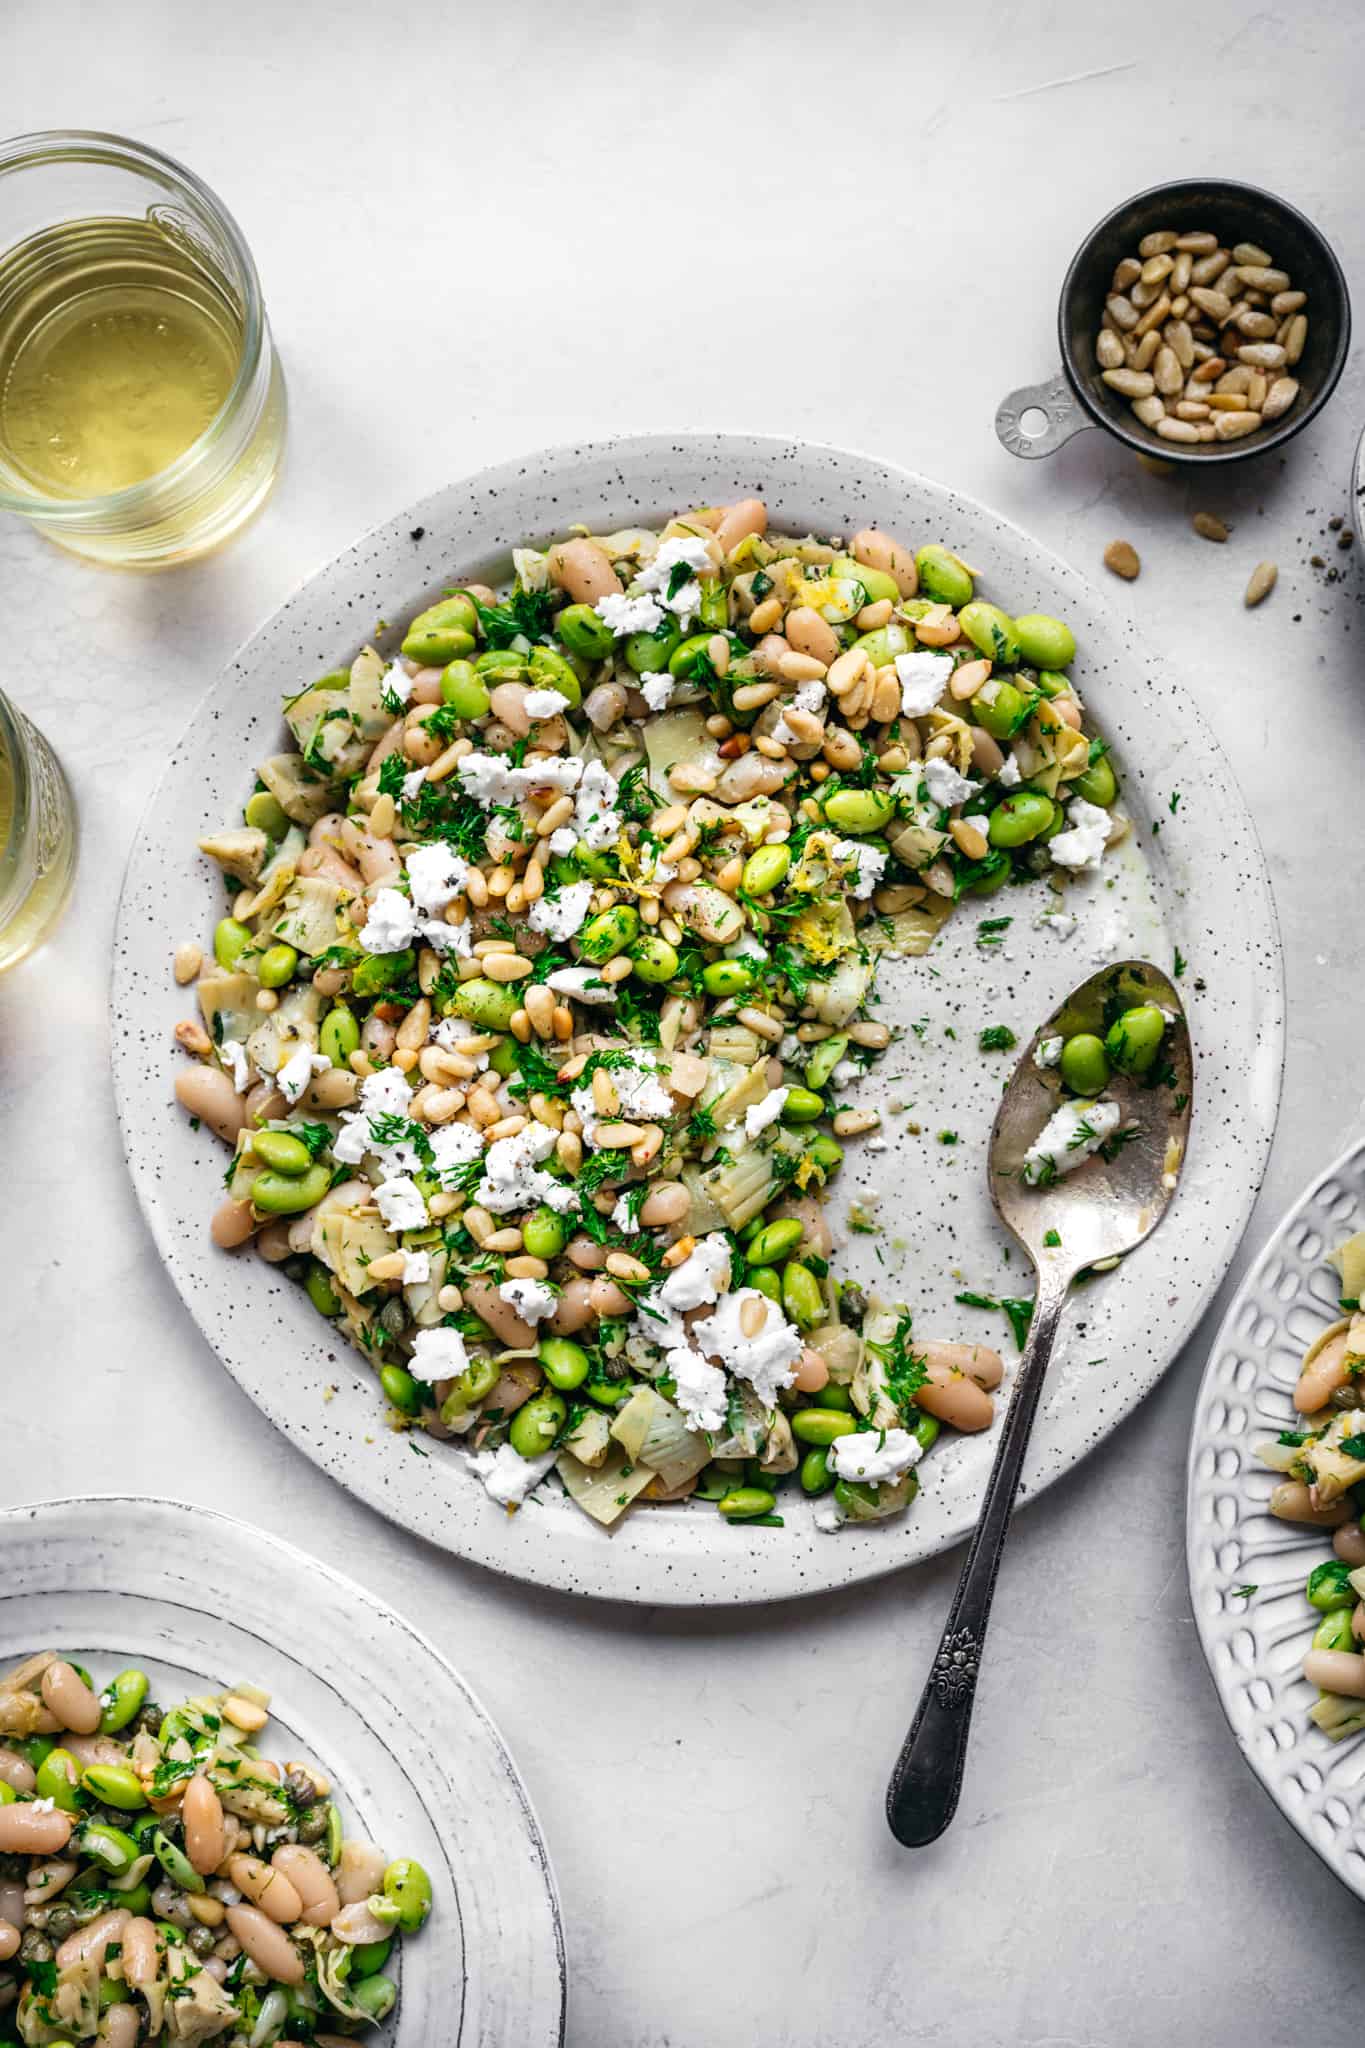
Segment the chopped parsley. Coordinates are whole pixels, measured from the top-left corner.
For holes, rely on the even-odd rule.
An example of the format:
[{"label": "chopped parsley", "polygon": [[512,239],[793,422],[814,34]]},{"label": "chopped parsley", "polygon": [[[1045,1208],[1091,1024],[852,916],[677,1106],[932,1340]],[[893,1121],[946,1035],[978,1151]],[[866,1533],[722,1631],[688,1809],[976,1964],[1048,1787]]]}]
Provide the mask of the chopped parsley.
[{"label": "chopped parsley", "polygon": [[1008,1026],[995,1025],[983,1028],[978,1039],[979,1049],[985,1052],[1012,1050],[1017,1043],[1016,1035]]},{"label": "chopped parsley", "polygon": [[1016,1347],[1022,1351],[1027,1338],[1034,1307],[1033,1299],[998,1297],[963,1290],[954,1297],[957,1303],[975,1308],[998,1311],[1004,1314],[1009,1322]]}]

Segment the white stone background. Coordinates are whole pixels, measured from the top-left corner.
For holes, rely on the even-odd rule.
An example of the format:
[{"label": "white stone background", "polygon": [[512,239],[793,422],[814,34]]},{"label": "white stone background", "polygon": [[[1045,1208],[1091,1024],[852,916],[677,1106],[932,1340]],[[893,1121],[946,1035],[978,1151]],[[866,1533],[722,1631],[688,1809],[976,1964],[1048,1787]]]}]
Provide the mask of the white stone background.
[{"label": "white stone background", "polygon": [[[1322,529],[1345,509],[1364,396],[1357,362],[1326,412],[1285,454],[1203,486],[1151,479],[1098,433],[1033,466],[998,447],[991,415],[1007,387],[1053,370],[1055,292],[1074,246],[1107,208],[1160,178],[1204,171],[1267,184],[1309,212],[1361,282],[1360,11],[1347,0],[1276,6],[924,4],[778,7],[422,4],[11,0],[0,23],[0,130],[86,125],[135,135],[186,160],[228,201],[254,247],[290,385],[288,470],[266,514],[228,552],[198,568],[141,581],[80,566],[13,524],[0,528],[4,687],[50,732],[74,778],[84,835],[78,896],[54,942],[0,988],[3,1502],[103,1488],[165,1491],[236,1510],[334,1559],[433,1633],[481,1694],[513,1745],[550,1840],[567,1914],[573,2048],[871,2048],[896,2041],[1046,2048],[1172,2041],[1355,2043],[1360,1911],[1258,1791],[1223,1724],[1188,1615],[1181,1525],[1187,1431],[1211,1318],[1137,1417],[1018,1522],[996,1609],[962,1812],[940,1846],[906,1855],[885,1832],[881,1793],[949,1599],[957,1558],[834,1599],[713,1616],[614,1609],[535,1594],[423,1549],[341,1494],[260,1418],[217,1364],[162,1274],[124,1172],[108,1082],[106,998],[112,915],[136,819],[169,747],[232,648],[299,583],[361,530],[454,475],[539,445],[660,427],[711,426],[800,434],[869,449],[975,493],[1097,578],[1106,542],[1130,537],[1145,569],[1117,594],[1179,671],[1231,757],[1263,836],[1280,904],[1291,1002],[1284,1111],[1248,1248],[1360,1122],[1360,578]],[[1261,556],[1281,565],[1272,601],[1246,613],[1241,588]],[[1201,506],[1233,525],[1223,549],[1191,536]]]}]

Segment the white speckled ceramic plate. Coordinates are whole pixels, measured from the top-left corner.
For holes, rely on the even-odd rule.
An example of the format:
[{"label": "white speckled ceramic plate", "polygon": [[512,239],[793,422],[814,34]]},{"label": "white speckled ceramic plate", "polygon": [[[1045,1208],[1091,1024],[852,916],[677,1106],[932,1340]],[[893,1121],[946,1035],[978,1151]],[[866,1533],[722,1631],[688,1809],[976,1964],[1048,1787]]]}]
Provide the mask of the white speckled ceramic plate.
[{"label": "white speckled ceramic plate", "polygon": [[372,2038],[394,2048],[480,2048],[494,2041],[552,2048],[564,2041],[565,1952],[553,1876],[527,1796],[501,1738],[468,1688],[428,1641],[357,1585],[258,1529],[209,1511],[164,1500],[113,1496],[18,1507],[0,1514],[0,1669],[42,1649],[60,1647],[103,1678],[134,1663],[147,1671],[161,1703],[241,1681],[263,1686],[273,1697],[267,1752],[314,1761],[332,1779],[348,1830],[422,1862],[433,1878],[434,1907],[426,1928],[401,1949],[400,1998],[393,2020]]},{"label": "white speckled ceramic plate", "polygon": [[[850,1194],[883,1199],[881,1235],[853,1237],[840,1268],[913,1305],[920,1334],[1006,1341],[1004,1321],[953,1303],[960,1288],[1018,1295],[1027,1278],[991,1215],[982,1162],[1005,1064],[976,1050],[981,1025],[1007,1022],[1021,1039],[1098,958],[1183,956],[1198,1079],[1193,1144],[1174,1218],[1125,1266],[1078,1297],[1036,1431],[1026,1483],[1030,1495],[1071,1467],[1130,1411],[1167,1368],[1226,1269],[1258,1189],[1276,1116],[1282,1056],[1282,973],[1278,935],[1264,863],[1240,793],[1187,691],[1159,670],[1130,627],[1086,582],[1005,521],[938,485],[862,456],[812,445],[734,436],[686,435],[559,449],[454,484],[376,530],[311,581],[243,648],[201,707],[171,761],[132,852],[118,923],[112,988],[115,1077],[127,1156],[159,1250],[201,1329],[253,1400],[314,1459],[376,1508],[428,1539],[507,1573],[570,1590],[642,1602],[729,1602],[795,1596],[874,1576],[943,1548],[970,1528],[994,1446],[989,1436],[940,1443],[922,1469],[922,1495],[907,1518],[822,1536],[798,1497],[782,1530],[733,1529],[702,1504],[635,1511],[608,1535],[547,1488],[512,1519],[486,1500],[457,1453],[422,1456],[381,1425],[376,1383],[280,1272],[212,1249],[207,1221],[220,1193],[222,1152],[172,1107],[173,1025],[187,1007],[169,972],[175,942],[208,934],[219,897],[196,835],[239,816],[258,759],[278,746],[280,698],[349,654],[379,619],[403,620],[457,575],[505,579],[512,545],[587,521],[601,529],[662,520],[680,506],[762,493],[777,528],[828,533],[877,522],[912,544],[941,539],[975,564],[983,591],[1009,608],[1064,614],[1080,642],[1074,675],[1116,757],[1136,831],[1093,884],[1072,890],[1080,929],[1066,942],[1033,923],[1048,899],[1042,883],[961,912],[926,960],[891,965],[881,976],[882,1011],[905,1035],[863,1091],[891,1105],[889,1150],[857,1150],[836,1185],[835,1222]],[[1002,946],[977,947],[975,920],[1008,912],[1014,920]]]},{"label": "white speckled ceramic plate", "polygon": [[1219,1697],[1243,1756],[1275,1803],[1345,1884],[1365,1899],[1365,1823],[1362,1819],[1365,1737],[1332,1743],[1306,1718],[1317,1692],[1300,1674],[1316,1618],[1303,1596],[1309,1570],[1332,1555],[1330,1532],[1287,1524],[1268,1515],[1267,1501],[1279,1477],[1254,1458],[1255,1445],[1296,1424],[1292,1395],[1304,1353],[1317,1334],[1340,1315],[1338,1277],[1325,1255],[1365,1223],[1365,1141],[1359,1141],[1309,1186],[1279,1225],[1241,1285],[1210,1352],[1196,1406],[1190,1444],[1187,1505],[1187,1560],[1193,1614]]}]

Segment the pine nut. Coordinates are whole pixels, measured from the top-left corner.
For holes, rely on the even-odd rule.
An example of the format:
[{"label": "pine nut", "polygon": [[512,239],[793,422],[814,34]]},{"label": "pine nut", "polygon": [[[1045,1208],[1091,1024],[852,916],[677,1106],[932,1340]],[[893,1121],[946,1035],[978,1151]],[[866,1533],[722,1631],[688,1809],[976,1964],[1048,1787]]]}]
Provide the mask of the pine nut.
[{"label": "pine nut", "polygon": [[1251,343],[1239,347],[1236,351],[1238,361],[1254,369],[1279,369],[1285,365],[1287,358],[1287,350],[1276,343]]},{"label": "pine nut", "polygon": [[1247,585],[1244,601],[1247,608],[1252,608],[1260,604],[1274,588],[1278,574],[1277,566],[1273,561],[1263,560],[1254,569]]},{"label": "pine nut", "polygon": [[391,837],[397,820],[396,807],[392,796],[382,792],[376,799],[371,809],[369,820],[369,828],[373,837],[383,839]]},{"label": "pine nut", "polygon": [[536,1034],[543,1039],[549,1038],[553,1032],[554,993],[545,984],[533,984],[525,990],[523,1000],[524,1008]]},{"label": "pine nut", "polygon": [[484,960],[484,971],[487,978],[501,984],[509,984],[524,978],[532,973],[534,963],[515,954],[501,954]]},{"label": "pine nut", "polygon": [[502,1226],[485,1240],[485,1250],[496,1253],[517,1253],[522,1249],[523,1239],[521,1230],[513,1226]]},{"label": "pine nut", "polygon": [[[668,779],[670,786],[682,794],[708,794],[715,788],[718,778],[712,771],[696,767],[684,762],[678,762],[670,769]],[[778,694],[776,686],[772,686],[772,695]],[[737,705],[739,693],[735,692]]]},{"label": "pine nut", "polygon": [[549,1272],[549,1268],[545,1261],[527,1254],[517,1254],[507,1259],[505,1270],[508,1277],[512,1278],[547,1279]]},{"label": "pine nut", "polygon": [[831,664],[825,678],[829,691],[836,697],[842,697],[856,684],[869,667],[869,661],[865,650],[854,648],[848,650]]},{"label": "pine nut", "polygon": [[740,1329],[743,1336],[751,1339],[756,1337],[762,1329],[768,1317],[768,1303],[761,1294],[756,1294],[742,1304],[740,1314]]},{"label": "pine nut", "polygon": [[1214,423],[1216,438],[1221,441],[1240,438],[1256,430],[1261,425],[1261,414],[1252,411],[1220,412]]},{"label": "pine nut", "polygon": [[880,676],[876,682],[872,698],[871,713],[873,721],[877,723],[889,723],[898,716],[901,706],[901,691],[897,676],[893,669],[889,676]]},{"label": "pine nut", "polygon": [[743,1007],[736,1012],[736,1020],[758,1036],[772,1043],[778,1043],[785,1035],[785,1026],[783,1022],[753,1007]]},{"label": "pine nut", "polygon": [[1125,352],[1122,342],[1111,329],[1101,329],[1096,342],[1096,356],[1102,370],[1121,367],[1125,361]]},{"label": "pine nut", "polygon": [[605,1263],[605,1270],[614,1277],[633,1285],[642,1285],[650,1279],[650,1268],[638,1259],[621,1251],[608,1252]]},{"label": "pine nut", "polygon": [[596,1141],[600,1149],[626,1149],[639,1142],[643,1135],[643,1127],[624,1121],[603,1121],[597,1126]]},{"label": "pine nut", "polygon": [[1270,385],[1261,408],[1262,421],[1271,421],[1281,416],[1292,405],[1300,387],[1295,378],[1279,377]]},{"label": "pine nut", "polygon": [[196,979],[203,961],[202,947],[192,941],[184,941],[176,948],[173,960],[173,972],[176,983],[182,987]]},{"label": "pine nut", "polygon": [[724,634],[717,633],[708,641],[706,651],[712,667],[718,677],[725,677],[728,673],[731,657],[730,642]]},{"label": "pine nut", "polygon": [[212,1049],[212,1042],[202,1026],[192,1020],[183,1020],[175,1026],[174,1036],[176,1041],[186,1052],[199,1057],[207,1056]]},{"label": "pine nut", "polygon": [[875,1021],[859,1021],[846,1026],[846,1034],[852,1043],[875,1049],[884,1049],[890,1045],[892,1035],[889,1026]]},{"label": "pine nut", "polygon": [[1297,314],[1292,319],[1283,349],[1283,362],[1286,367],[1293,367],[1301,359],[1306,342],[1308,323],[1305,315]]},{"label": "pine nut", "polygon": [[1188,443],[1197,442],[1199,438],[1197,427],[1192,423],[1167,417],[1157,423],[1156,432],[1165,440]]},{"label": "pine nut", "polygon": [[1150,395],[1132,401],[1132,410],[1137,418],[1145,425],[1154,427],[1166,414],[1166,403],[1161,397]]},{"label": "pine nut", "polygon": [[1199,511],[1193,516],[1192,525],[1194,531],[1207,540],[1220,543],[1226,542],[1229,536],[1229,529],[1222,520],[1211,514]]},{"label": "pine nut", "polygon": [[566,1005],[558,1004],[555,1009],[553,1023],[555,1040],[566,1043],[573,1035],[573,1023],[572,1012]]},{"label": "pine nut", "polygon": [[518,1113],[502,1118],[485,1130],[484,1135],[489,1144],[510,1137],[514,1137],[527,1128],[529,1120],[525,1115]]},{"label": "pine nut", "polygon": [[973,861],[984,859],[989,849],[989,843],[985,835],[976,827],[961,819],[953,819],[949,826],[950,833],[964,854]]},{"label": "pine nut", "polygon": [[686,1235],[667,1248],[663,1254],[661,1262],[664,1268],[673,1269],[685,1262],[697,1245],[694,1236]]},{"label": "pine nut", "polygon": [[799,743],[818,744],[823,740],[825,729],[822,721],[812,713],[789,707],[783,711],[784,722]]},{"label": "pine nut", "polygon": [[562,1132],[556,1142],[555,1153],[557,1160],[571,1173],[576,1173],[582,1163],[583,1149],[580,1136],[567,1130]]},{"label": "pine nut", "polygon": [[837,1113],[832,1122],[833,1133],[837,1137],[855,1136],[878,1127],[881,1121],[879,1112],[872,1110],[848,1110]]},{"label": "pine nut", "polygon": [[1128,359],[1130,368],[1142,373],[1150,368],[1161,345],[1161,335],[1156,329],[1152,328],[1147,331],[1133,349]]},{"label": "pine nut", "polygon": [[[1177,235],[1175,231],[1153,231],[1142,238],[1138,246],[1139,256],[1145,260],[1161,255],[1177,246]],[[1132,258],[1124,261],[1131,262]]]},{"label": "pine nut", "polygon": [[1128,541],[1116,540],[1105,549],[1103,558],[1105,566],[1125,580],[1135,580],[1140,572],[1140,560],[1136,551]]},{"label": "pine nut", "polygon": [[749,617],[748,626],[751,633],[758,636],[764,635],[778,624],[782,616],[782,604],[779,598],[769,596],[755,606]]},{"label": "pine nut", "polygon": [[812,654],[793,649],[779,657],[778,668],[784,679],[798,683],[813,680],[822,680],[826,675],[829,664]]}]

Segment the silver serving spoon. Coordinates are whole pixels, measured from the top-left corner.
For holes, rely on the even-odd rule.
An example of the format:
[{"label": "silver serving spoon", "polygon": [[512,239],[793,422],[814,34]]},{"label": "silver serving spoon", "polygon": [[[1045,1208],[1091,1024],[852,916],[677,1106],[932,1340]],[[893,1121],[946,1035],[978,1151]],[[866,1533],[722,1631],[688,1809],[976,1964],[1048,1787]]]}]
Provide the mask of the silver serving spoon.
[{"label": "silver serving spoon", "polygon": [[[1031,1041],[1012,1076],[992,1127],[988,1160],[989,1189],[997,1212],[1029,1254],[1037,1273],[1036,1303],[982,1509],[929,1678],[888,1788],[887,1813],[892,1833],[906,1846],[926,1846],[947,1828],[958,1804],[984,1636],[1023,1461],[1068,1292],[1079,1273],[1115,1262],[1148,1238],[1168,1209],[1186,1155],[1192,1096],[1192,1059],[1188,1027],[1177,990],[1165,973],[1150,963],[1127,960],[1095,974],[1070,994]],[[1146,1004],[1165,1010],[1169,1020],[1153,1067],[1139,1078],[1115,1072],[1099,1100],[1117,1104],[1122,1118],[1103,1150],[1069,1172],[1025,1178],[1025,1156],[1055,1112],[1069,1100],[1056,1065],[1038,1066],[1036,1052],[1047,1039],[1088,1031],[1102,1037],[1121,1011]]]}]

